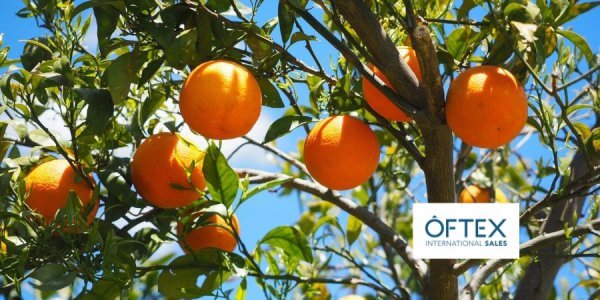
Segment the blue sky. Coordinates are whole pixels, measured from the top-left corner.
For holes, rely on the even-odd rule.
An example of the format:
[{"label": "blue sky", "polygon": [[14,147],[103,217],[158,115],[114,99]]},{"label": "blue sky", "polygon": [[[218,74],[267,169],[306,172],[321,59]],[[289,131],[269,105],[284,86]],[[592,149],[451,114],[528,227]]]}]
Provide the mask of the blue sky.
[{"label": "blue sky", "polygon": [[[280,225],[293,225],[298,218],[300,211],[296,196],[280,197],[272,193],[265,192],[243,204],[237,213],[241,224],[242,238],[251,249],[256,242],[271,229]],[[38,28],[34,20],[18,18],[15,13],[24,6],[21,1],[12,0],[3,2],[3,7],[0,11],[0,33],[4,33],[4,44],[11,47],[9,58],[16,58],[20,55],[24,42],[19,41],[42,35],[46,33]],[[253,146],[247,146],[235,156],[231,163],[233,167],[255,168],[273,171],[277,169],[270,161],[269,155]],[[593,51],[597,52],[600,47],[600,36],[596,32],[598,13],[591,12],[566,25],[587,39]],[[261,140],[270,123],[282,115],[286,109],[265,109],[257,126],[253,131],[252,135],[256,140]],[[328,68],[330,62],[335,62],[338,53],[326,43],[314,43],[315,50],[323,65]],[[304,138],[304,132],[300,129],[278,141],[278,146],[287,152],[297,152],[297,141]],[[258,17],[260,25],[277,15],[275,0],[267,0]],[[533,159],[538,157],[542,153],[546,156],[549,152],[541,148],[534,138],[522,148],[524,155]],[[308,54],[301,45],[293,46],[291,51],[310,65],[314,64]],[[259,299],[263,296],[251,279],[249,285],[249,299]],[[85,45],[91,49],[97,47],[93,33],[86,41]],[[177,244],[164,247],[163,251],[179,251]],[[240,141],[228,143],[224,152],[232,150]],[[564,268],[562,274],[571,277],[569,268]],[[306,99],[306,90],[300,89],[300,97]],[[334,298],[348,292],[341,291],[337,294],[334,289]],[[345,225],[346,214],[342,214],[341,223]],[[274,37],[279,40],[279,34],[275,31]],[[309,29],[308,25],[304,24],[303,29]],[[416,195],[423,200],[425,195]]]}]

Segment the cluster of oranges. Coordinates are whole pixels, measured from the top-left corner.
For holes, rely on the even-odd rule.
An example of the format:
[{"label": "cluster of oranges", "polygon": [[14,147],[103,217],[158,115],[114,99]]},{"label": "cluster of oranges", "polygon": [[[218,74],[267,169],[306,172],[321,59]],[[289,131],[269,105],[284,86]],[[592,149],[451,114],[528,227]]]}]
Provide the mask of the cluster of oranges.
[{"label": "cluster of oranges", "polygon": [[[181,91],[179,104],[183,118],[190,128],[205,137],[213,139],[227,139],[239,137],[247,133],[259,118],[262,102],[262,98],[260,88],[252,73],[242,66],[233,62],[221,60],[216,60],[202,64],[191,72]],[[131,178],[137,192],[147,201],[157,207],[166,209],[186,207],[201,197],[206,186],[202,170],[202,164],[205,153],[196,146],[175,133],[159,133],[146,138],[136,150],[131,163]],[[69,195],[73,190],[84,206],[93,205],[86,218],[89,225],[98,211],[98,199],[93,194],[93,189],[87,182],[77,179],[77,173],[66,160],[59,159],[43,163],[32,170],[25,178],[26,188],[26,202],[29,207],[41,214],[47,224],[52,223],[58,210],[66,207]],[[238,219],[234,214],[227,220],[216,213],[203,218],[203,212],[191,212],[192,219],[204,219],[199,226],[187,230],[183,223],[178,222],[177,231],[182,248],[187,252],[208,248],[216,248],[230,252],[236,248],[239,229]],[[183,210],[182,219],[190,216],[189,210]],[[90,183],[95,180],[90,176]]]},{"label": "cluster of oranges", "polygon": [[[508,143],[520,133],[527,120],[527,101],[525,91],[514,76],[507,70],[494,66],[480,66],[468,69],[460,74],[451,84],[448,93],[445,111],[447,123],[451,130],[468,145],[493,149]],[[334,116],[321,121],[312,130],[305,142],[304,157],[307,168],[313,177],[322,184],[332,189],[344,190],[358,186],[367,180],[377,168],[379,160],[379,145],[375,136],[368,126],[357,119],[347,116]],[[362,84],[364,97],[369,106],[384,118],[399,122],[408,122],[412,120],[369,81],[363,77]],[[423,80],[415,51],[408,47],[399,47],[399,53],[414,73],[418,80]],[[373,73],[387,85],[390,84],[385,75],[374,66],[370,66]],[[467,196],[460,195],[461,202],[481,202],[482,196],[475,197],[469,201]],[[479,195],[474,189],[479,187],[464,189]],[[488,203],[490,197],[487,190]]]},{"label": "cluster of oranges", "polygon": [[[462,72],[450,85],[446,105],[446,117],[448,125],[456,135],[469,145],[488,148],[495,148],[505,144],[517,136],[527,120],[527,104],[525,92],[511,73],[501,68],[492,66],[478,66]],[[258,82],[249,70],[232,61],[215,60],[201,64],[190,73],[180,92],[179,106],[183,118],[190,128],[202,136],[212,139],[229,139],[242,136],[249,132],[258,119],[261,109],[262,95]],[[204,152],[175,133],[158,133],[144,140],[135,152],[131,165],[131,178],[137,192],[152,205],[162,208],[180,208],[191,204],[202,196],[205,188],[205,181],[202,171]],[[369,179],[378,166],[380,146],[376,136],[367,124],[352,116],[329,116],[317,123],[306,138],[304,146],[304,160],[311,177],[330,189],[343,190],[354,188]],[[73,191],[88,213],[84,219],[90,224],[98,209],[98,200],[93,191],[94,179],[81,180],[68,161],[59,159],[46,162],[36,167],[25,177],[26,203],[44,217],[46,224],[53,221],[58,210],[65,207]],[[238,220],[233,214],[227,223],[220,215],[211,215],[202,225],[185,233],[180,222],[177,230],[186,251],[212,247],[231,252],[237,246]],[[363,77],[362,83],[365,100],[378,113],[391,121],[410,122],[410,118]],[[470,185],[459,197],[460,202],[490,202],[490,191]],[[414,49],[403,47],[398,50],[418,79],[421,80],[420,68]],[[389,86],[388,78],[372,65],[371,67],[375,75]],[[506,197],[497,189],[495,198],[499,202],[506,202]],[[203,213],[191,213],[197,217]]]}]

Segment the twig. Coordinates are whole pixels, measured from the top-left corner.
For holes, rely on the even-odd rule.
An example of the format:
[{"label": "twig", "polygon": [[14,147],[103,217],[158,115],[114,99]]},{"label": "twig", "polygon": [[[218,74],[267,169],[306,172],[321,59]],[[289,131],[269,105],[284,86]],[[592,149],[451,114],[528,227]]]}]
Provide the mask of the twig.
[{"label": "twig", "polygon": [[270,145],[261,143],[247,136],[242,136],[248,143],[259,147],[278,156],[291,164],[295,166],[304,173],[309,174],[309,173],[305,166],[302,162],[280,150],[277,148]]},{"label": "twig", "polygon": [[278,179],[288,178],[291,180],[286,184],[298,190],[311,194],[335,205],[346,212],[360,220],[381,236],[383,242],[389,243],[394,249],[404,260],[413,271],[420,284],[424,283],[424,277],[426,273],[426,266],[424,261],[413,258],[412,249],[404,239],[394,231],[395,230],[383,222],[379,217],[363,207],[358,205],[350,199],[317,183],[314,183],[306,180],[290,177],[286,175],[255,170],[249,169],[236,169],[237,173],[241,177],[249,176],[251,183],[262,183]]}]

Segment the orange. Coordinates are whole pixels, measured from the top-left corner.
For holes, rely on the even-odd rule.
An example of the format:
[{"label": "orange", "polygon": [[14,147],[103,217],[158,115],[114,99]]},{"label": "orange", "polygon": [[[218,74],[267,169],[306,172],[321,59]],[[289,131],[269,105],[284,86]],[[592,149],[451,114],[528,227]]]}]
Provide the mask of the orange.
[{"label": "orange", "polygon": [[230,139],[239,137],[248,133],[257,121],[260,114],[262,102],[262,96],[259,84],[251,72],[241,65],[234,62],[223,60],[216,60],[202,63],[192,71],[186,80],[180,93],[180,101],[179,106],[183,118],[190,128],[205,137],[213,139]]},{"label": "orange", "polygon": [[[491,201],[490,189],[482,188],[475,185],[471,185],[464,189],[461,193],[459,197],[459,203],[490,203]],[[505,194],[499,189],[495,189],[495,203],[509,203]]]},{"label": "orange", "polygon": [[[61,159],[57,159],[51,161],[45,162],[34,168],[25,178],[26,196],[25,203],[33,210],[42,215],[46,223],[49,224],[55,220],[55,216],[58,210],[66,207],[69,197],[70,191],[74,191],[81,201],[82,209],[85,210],[89,205],[93,205],[93,209],[86,217],[88,224],[92,222],[95,216],[99,206],[98,199],[92,199],[93,195],[93,191],[82,178],[78,176],[76,171],[72,168],[67,160]],[[92,181],[94,179],[89,177]]]},{"label": "orange", "polygon": [[[133,183],[138,193],[147,201],[160,208],[175,208],[188,205],[199,198],[205,187],[205,182],[202,172],[202,164],[205,152],[200,151],[196,146],[180,138],[177,134],[169,133],[160,133],[151,136],[144,141],[135,152],[131,166],[131,175]],[[188,174],[193,161],[194,169]]]},{"label": "orange", "polygon": [[[233,252],[237,245],[237,241],[231,227],[220,215],[214,214],[209,217],[200,227],[192,229],[184,236],[180,242],[180,244],[184,251],[187,252],[191,249],[193,251],[197,251],[206,248],[216,248],[228,252]],[[240,231],[238,219],[235,215],[231,215],[231,222],[235,231],[238,235]],[[178,223],[178,233],[181,237],[183,234],[184,226],[182,223]],[[203,213],[200,213],[196,216],[199,216]]]},{"label": "orange", "polygon": [[447,122],[452,131],[468,145],[492,149],[499,147],[509,142],[518,135],[526,123],[528,106],[525,91],[516,78],[507,70],[494,66],[479,66],[465,70],[452,81],[448,93],[446,105],[446,114]]},{"label": "orange", "polygon": [[316,181],[331,189],[344,190],[356,187],[368,180],[376,169],[379,162],[379,143],[376,136],[370,128],[360,120],[350,116],[331,116],[317,123],[306,138],[304,146],[304,159],[307,169]]},{"label": "orange", "polygon": [[[362,87],[365,100],[373,110],[388,120],[403,122],[411,121],[411,118],[409,117],[388,98],[363,76],[362,81]],[[419,63],[415,52],[412,48],[406,47],[399,47],[398,50],[401,56],[415,74],[418,80],[422,80],[422,78]],[[386,76],[378,69],[374,65],[369,65],[370,68],[378,78],[379,77],[387,86],[391,85]]]}]

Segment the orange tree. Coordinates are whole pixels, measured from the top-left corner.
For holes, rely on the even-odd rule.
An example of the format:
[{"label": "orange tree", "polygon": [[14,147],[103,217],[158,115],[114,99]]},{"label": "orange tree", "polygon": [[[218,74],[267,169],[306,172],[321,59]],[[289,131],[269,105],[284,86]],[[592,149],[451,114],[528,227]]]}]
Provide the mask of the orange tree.
[{"label": "orange tree", "polygon": [[[316,0],[244,1],[94,0],[90,1],[26,0],[17,16],[34,19],[46,34],[28,38],[21,54],[0,47],[0,138],[0,230],[0,290],[7,299],[21,294],[25,283],[46,296],[62,288],[81,298],[151,297],[192,298],[203,296],[243,299],[251,283],[261,287],[260,297],[278,299],[296,294],[303,298],[328,299],[337,285],[371,298],[404,299],[414,296],[434,299],[491,298],[543,299],[585,294],[600,295],[598,249],[598,204],[600,143],[598,81],[598,57],[583,37],[569,28],[569,23],[599,4],[573,1],[467,1]],[[517,260],[416,260],[411,249],[411,204],[417,201],[455,202],[465,187],[473,185],[478,195],[464,194],[464,198],[492,201],[499,189],[504,201],[521,203],[521,258]],[[296,191],[306,210],[287,226],[275,227],[250,248],[233,212],[267,189],[289,198]],[[208,138],[243,138],[245,145],[260,146],[277,158],[278,173],[230,166],[217,140],[209,140],[206,149],[200,149],[179,133],[188,126]],[[263,107],[284,108],[261,141],[244,136],[258,116],[257,95]],[[292,130],[309,132],[319,120],[318,132],[312,132],[305,166],[302,141],[294,140],[299,149],[288,153],[278,148]],[[179,243],[187,255],[153,257],[161,244]],[[66,140],[59,137],[43,115],[53,114],[68,132]],[[98,51],[83,46],[93,22],[97,27]],[[567,285],[553,285],[561,268],[578,270],[566,278]],[[66,169],[41,168],[57,158]],[[327,187],[350,189],[341,193]],[[276,206],[264,214],[277,214]]]}]

